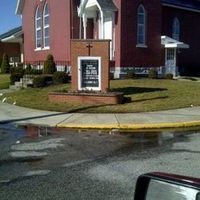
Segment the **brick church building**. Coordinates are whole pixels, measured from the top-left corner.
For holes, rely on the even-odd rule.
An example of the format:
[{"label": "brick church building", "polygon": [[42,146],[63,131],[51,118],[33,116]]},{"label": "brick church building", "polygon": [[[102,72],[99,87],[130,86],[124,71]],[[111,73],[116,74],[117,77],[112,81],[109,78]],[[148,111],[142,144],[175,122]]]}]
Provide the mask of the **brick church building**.
[{"label": "brick church building", "polygon": [[23,38],[24,44],[24,62],[37,65],[41,65],[49,52],[53,55],[58,67],[70,66],[70,39],[110,39],[110,57],[111,69],[114,73],[115,77],[119,77],[125,73],[127,69],[134,68],[137,73],[145,73],[146,70],[152,67],[156,67],[162,72],[167,73],[171,73],[175,76],[179,74],[191,74],[200,75],[200,42],[199,38],[200,34],[200,0],[58,0],[18,0],[15,14],[22,15]]}]

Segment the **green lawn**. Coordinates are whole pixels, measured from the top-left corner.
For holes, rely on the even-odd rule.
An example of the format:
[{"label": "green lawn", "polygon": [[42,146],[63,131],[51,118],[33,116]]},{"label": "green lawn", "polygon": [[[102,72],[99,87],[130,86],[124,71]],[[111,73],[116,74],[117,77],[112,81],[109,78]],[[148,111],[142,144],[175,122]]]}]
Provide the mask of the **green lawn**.
[{"label": "green lawn", "polygon": [[0,89],[5,89],[9,88],[10,81],[9,77],[11,76],[8,74],[0,74]]},{"label": "green lawn", "polygon": [[70,87],[70,85],[63,85],[51,86],[41,89],[35,89],[31,88],[18,91],[13,93],[7,94],[8,100],[11,103],[15,101],[17,102],[17,105],[34,108],[47,110],[69,112],[135,112],[141,112],[161,110],[179,108],[192,106],[200,106],[200,82],[194,81],[183,81],[154,79],[137,79],[129,80],[117,80],[111,81],[111,89],[115,91],[120,91],[124,92],[125,96],[131,97],[132,101],[129,103],[118,105],[101,105],[97,106],[89,105],[76,104],[64,103],[52,103],[48,101],[48,92],[52,91],[61,90],[68,90]]}]

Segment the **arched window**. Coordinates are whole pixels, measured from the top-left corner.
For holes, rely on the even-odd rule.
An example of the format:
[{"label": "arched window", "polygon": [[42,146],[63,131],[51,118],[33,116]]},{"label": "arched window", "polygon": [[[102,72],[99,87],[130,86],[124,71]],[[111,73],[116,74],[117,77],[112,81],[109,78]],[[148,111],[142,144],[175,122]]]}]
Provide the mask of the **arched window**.
[{"label": "arched window", "polygon": [[137,45],[145,45],[146,41],[145,42],[146,38],[146,29],[145,31],[146,25],[146,14],[145,9],[143,5],[141,5],[138,7],[137,14]]},{"label": "arched window", "polygon": [[173,21],[172,30],[172,38],[179,41],[180,37],[180,22],[178,18],[176,16]]},{"label": "arched window", "polygon": [[39,7],[39,5],[36,9],[35,14],[35,35],[36,49],[41,48],[42,46],[42,30],[41,26],[42,28],[41,13]]},{"label": "arched window", "polygon": [[43,44],[44,48],[49,48],[50,46],[50,40],[49,25],[49,8],[47,2],[44,7],[43,14]]}]

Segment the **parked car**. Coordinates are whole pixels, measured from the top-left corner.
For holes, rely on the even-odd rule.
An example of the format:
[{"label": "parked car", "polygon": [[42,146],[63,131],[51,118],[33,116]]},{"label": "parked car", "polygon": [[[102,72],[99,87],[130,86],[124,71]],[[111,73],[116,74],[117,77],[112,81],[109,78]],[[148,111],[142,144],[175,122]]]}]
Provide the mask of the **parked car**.
[{"label": "parked car", "polygon": [[149,173],[139,176],[136,185],[134,200],[200,200],[200,179],[198,178],[188,177],[174,174],[170,174],[157,172],[152,172],[154,173]]}]

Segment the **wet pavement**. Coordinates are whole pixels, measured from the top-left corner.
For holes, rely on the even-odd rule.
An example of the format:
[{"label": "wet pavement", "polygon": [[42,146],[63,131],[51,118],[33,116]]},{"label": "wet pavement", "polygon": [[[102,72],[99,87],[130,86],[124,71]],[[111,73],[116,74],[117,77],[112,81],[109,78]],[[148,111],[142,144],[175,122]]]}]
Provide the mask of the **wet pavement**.
[{"label": "wet pavement", "polygon": [[175,132],[171,131],[160,132],[120,133],[116,132],[86,131],[78,131],[55,128],[31,126],[33,125],[17,127],[13,125],[2,125],[0,128],[0,186],[1,200],[24,199],[31,199],[35,200],[46,199],[117,199],[133,199],[135,183],[138,176],[143,173],[154,171],[159,171],[171,173],[176,173],[189,176],[200,177],[199,169],[200,167],[200,130]]}]

